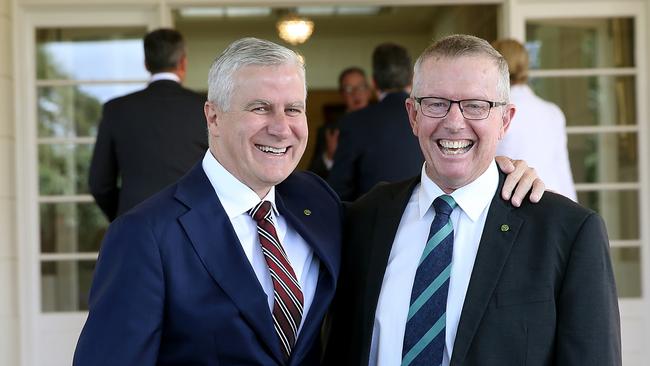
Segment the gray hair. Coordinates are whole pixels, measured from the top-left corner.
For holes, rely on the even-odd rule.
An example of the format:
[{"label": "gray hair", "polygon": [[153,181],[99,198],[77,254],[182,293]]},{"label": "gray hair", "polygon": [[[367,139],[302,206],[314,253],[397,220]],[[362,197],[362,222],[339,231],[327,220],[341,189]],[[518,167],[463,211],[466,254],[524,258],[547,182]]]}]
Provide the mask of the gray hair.
[{"label": "gray hair", "polygon": [[497,67],[499,75],[497,82],[497,92],[502,101],[508,102],[510,94],[510,86],[508,64],[504,57],[497,51],[485,40],[474,36],[461,34],[456,34],[445,37],[435,42],[426,48],[417,60],[414,66],[414,71],[412,95],[420,91],[421,83],[422,64],[429,58],[449,58],[453,59],[465,56],[480,56],[485,57],[493,61]]},{"label": "gray hair", "polygon": [[240,69],[247,66],[278,66],[288,64],[295,64],[305,84],[305,93],[306,91],[305,70],[304,65],[301,59],[294,51],[270,41],[250,37],[237,40],[228,46],[212,64],[208,76],[208,100],[216,105],[223,111],[227,111],[229,108],[234,87],[234,75]]}]

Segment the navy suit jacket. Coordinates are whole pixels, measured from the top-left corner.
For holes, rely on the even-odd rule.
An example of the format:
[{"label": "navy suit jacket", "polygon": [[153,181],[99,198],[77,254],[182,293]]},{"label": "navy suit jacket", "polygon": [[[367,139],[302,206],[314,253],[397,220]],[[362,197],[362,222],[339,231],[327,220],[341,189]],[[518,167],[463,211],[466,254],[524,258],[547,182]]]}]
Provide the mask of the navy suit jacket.
[{"label": "navy suit jacket", "polygon": [[[459,321],[450,366],[588,365],[593,366],[621,366],[621,344],[618,302],[609,252],[607,234],[602,220],[597,214],[578,205],[563,196],[547,191],[537,205],[524,200],[520,208],[516,208],[500,197],[505,175],[500,173],[500,183],[489,209]],[[414,188],[420,181],[420,176],[407,181],[380,186],[349,206],[346,212],[341,271],[332,317],[333,323],[326,354],[327,365],[368,365],[376,308],[394,238],[404,211]]]},{"label": "navy suit jacket", "polygon": [[396,182],[416,175],[420,172],[424,160],[417,140],[412,131],[405,105],[405,101],[408,96],[405,92],[388,93],[380,102],[346,115],[340,120],[340,132],[338,145],[334,158],[334,164],[328,176],[328,182],[343,200],[351,202],[368,191],[379,182]]},{"label": "navy suit jacket", "polygon": [[[282,355],[265,294],[238,240],[234,230],[200,163],[182,179],[116,220],[110,226],[101,249],[90,294],[89,315],[77,345],[74,360],[75,366],[222,365],[282,365]],[[320,260],[318,283],[314,299],[287,365],[317,365],[320,359],[320,329],[323,318],[333,296],[339,269],[340,247],[341,205],[336,195],[322,180],[311,173],[300,172],[293,174],[276,187],[276,206],[288,223],[303,237]]]},{"label": "navy suit jacket", "polygon": [[145,89],[111,100],[104,105],[89,173],[89,182],[90,190],[98,205],[110,221],[177,180],[189,171],[198,159],[202,158],[208,147],[205,117],[203,111],[205,97],[190,90],[171,80],[159,80],[152,83]]}]

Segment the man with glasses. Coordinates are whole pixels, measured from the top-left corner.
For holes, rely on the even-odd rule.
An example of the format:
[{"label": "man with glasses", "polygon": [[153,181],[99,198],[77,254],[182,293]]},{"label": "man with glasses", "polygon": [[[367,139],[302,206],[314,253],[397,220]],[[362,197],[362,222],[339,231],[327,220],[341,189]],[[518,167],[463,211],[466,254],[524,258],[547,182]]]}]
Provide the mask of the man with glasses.
[{"label": "man with glasses", "polygon": [[486,41],[472,36],[454,35],[442,39],[427,48],[415,64],[412,94],[406,104],[413,133],[417,136],[425,161],[419,176],[404,182],[379,186],[348,207],[345,225],[341,274],[333,307],[330,340],[326,353],[327,365],[482,365],[621,365],[620,324],[616,291],[609,255],[607,234],[601,217],[560,195],[546,192],[539,204],[525,203],[517,209],[497,194],[505,179],[494,161],[497,144],[504,136],[515,113],[515,106],[509,103],[509,79],[507,63]]}]

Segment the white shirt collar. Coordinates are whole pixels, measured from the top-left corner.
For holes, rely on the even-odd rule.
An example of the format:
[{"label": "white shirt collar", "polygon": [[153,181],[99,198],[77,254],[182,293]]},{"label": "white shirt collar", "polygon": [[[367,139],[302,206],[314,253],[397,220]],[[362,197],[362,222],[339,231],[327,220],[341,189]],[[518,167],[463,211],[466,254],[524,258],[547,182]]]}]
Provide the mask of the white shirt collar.
[{"label": "white shirt collar", "polygon": [[[491,202],[498,187],[498,170],[493,160],[485,172],[472,182],[456,190],[450,194],[459,206],[473,222],[477,220],[482,212]],[[426,161],[421,172],[421,187],[418,198],[420,219],[432,206],[434,199],[441,195],[445,194],[443,190],[428,177],[426,173]]]},{"label": "white shirt collar", "polygon": [[176,81],[177,83],[181,82],[179,77],[175,74],[170,72],[159,72],[161,73],[156,73],[151,76],[149,83],[152,83],[159,80],[169,80]]},{"label": "white shirt collar", "polygon": [[[242,214],[245,214],[258,203],[260,202],[259,196],[251,189],[235,177],[221,165],[208,149],[202,161],[202,166],[220,201],[227,215],[231,219]],[[275,215],[279,214],[275,202],[275,188],[274,185],[263,199],[271,202]]]}]

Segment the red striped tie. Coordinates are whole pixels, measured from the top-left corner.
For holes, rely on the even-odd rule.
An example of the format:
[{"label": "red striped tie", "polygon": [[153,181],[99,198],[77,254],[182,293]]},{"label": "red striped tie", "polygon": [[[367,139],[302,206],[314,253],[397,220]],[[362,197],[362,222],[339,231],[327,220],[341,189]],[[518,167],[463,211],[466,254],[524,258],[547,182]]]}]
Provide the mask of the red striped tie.
[{"label": "red striped tie", "polygon": [[271,275],[274,291],[273,321],[275,329],[279,337],[282,351],[287,361],[295,343],[303,312],[303,295],[295,274],[289,262],[286,254],[278,238],[271,216],[271,203],[263,200],[248,212],[258,224],[257,228],[263,253]]}]

